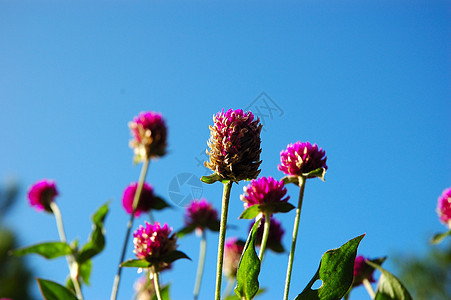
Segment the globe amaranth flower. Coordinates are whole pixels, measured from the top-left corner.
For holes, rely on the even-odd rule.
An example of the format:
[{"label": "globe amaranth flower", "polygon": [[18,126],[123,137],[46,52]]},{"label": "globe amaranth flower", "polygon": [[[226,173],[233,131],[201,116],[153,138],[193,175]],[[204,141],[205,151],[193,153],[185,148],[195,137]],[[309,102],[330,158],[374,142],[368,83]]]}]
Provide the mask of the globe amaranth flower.
[{"label": "globe amaranth flower", "polygon": [[[152,186],[144,182],[141,193],[135,213],[136,218],[143,212],[148,212],[151,208],[152,210],[155,200]],[[132,214],[133,210],[133,203],[136,191],[138,187],[138,183],[136,182],[130,184],[124,191],[122,201],[123,206],[127,213]]]},{"label": "globe amaranth flower", "polygon": [[238,269],[239,263],[242,253],[244,249],[245,242],[236,238],[228,238],[225,243],[224,256],[223,271],[226,276],[230,278],[235,278]]},{"label": "globe amaranth flower", "polygon": [[165,122],[161,115],[161,114],[153,112],[141,112],[138,116],[133,119],[133,121],[129,122],[129,127],[131,131],[133,138],[130,143],[130,147],[134,149],[137,160],[151,159],[150,158],[163,156],[166,152],[167,142],[167,127]]},{"label": "globe amaranth flower", "polygon": [[354,280],[352,286],[355,287],[361,285],[364,279],[366,279],[370,282],[375,282],[375,280],[373,277],[374,268],[369,265],[364,261],[369,260],[363,256],[362,257],[361,255],[356,257],[354,265]]},{"label": "globe amaranth flower", "polygon": [[39,211],[44,210],[48,212],[53,212],[49,204],[54,201],[54,199],[58,194],[55,182],[51,180],[44,179],[37,182],[31,186],[28,192],[28,197],[30,205],[35,207]]},{"label": "globe amaranth flower", "polygon": [[287,202],[290,197],[286,196],[287,190],[284,185],[283,181],[279,181],[271,177],[261,177],[261,178],[252,180],[251,183],[243,188],[244,193],[240,195],[240,199],[244,202],[244,208],[246,209],[251,206],[256,205],[261,205],[261,211],[264,212],[272,213],[271,203],[272,204]]},{"label": "globe amaranth flower", "polygon": [[282,150],[280,154],[280,158],[281,162],[278,166],[278,169],[287,175],[294,176],[302,176],[308,173],[317,169],[322,168],[327,169],[325,151],[318,147],[316,144],[312,145],[308,142],[303,143],[298,141],[298,142],[288,145],[286,150]]},{"label": "globe amaranth flower", "polygon": [[184,219],[186,227],[194,226],[198,229],[202,231],[206,228],[208,228],[216,231],[220,228],[217,228],[219,224],[218,214],[215,208],[208,202],[204,199],[196,200],[195,198],[186,208]]},{"label": "globe amaranth flower", "polygon": [[135,254],[138,259],[144,259],[151,263],[158,271],[160,271],[170,266],[162,260],[163,257],[176,250],[178,245],[176,244],[177,240],[176,235],[172,233],[172,229],[166,224],[162,225],[158,222],[151,224],[145,221],[145,226],[140,225],[133,235],[134,251]]},{"label": "globe amaranth flower", "polygon": [[451,187],[444,190],[441,195],[438,199],[437,210],[438,215],[441,221],[445,224],[447,224],[450,229],[451,229]]},{"label": "globe amaranth flower", "polygon": [[261,150],[260,145],[261,143],[260,134],[262,126],[258,118],[256,120],[251,112],[244,112],[240,109],[234,110],[230,109],[226,112],[222,111],[218,113],[213,117],[214,125],[210,127],[210,138],[208,142],[209,150],[206,151],[209,156],[209,161],[204,163],[205,166],[213,171],[224,179],[236,182],[243,180],[256,178],[260,172],[259,167],[261,163],[260,156]]},{"label": "globe amaranth flower", "polygon": [[[285,250],[281,242],[285,231],[282,227],[280,222],[275,219],[276,218],[271,217],[268,237],[266,247],[271,250],[278,253],[284,252]],[[259,247],[261,244],[264,228],[265,218],[264,216],[261,220],[256,232],[256,238],[255,242]],[[251,230],[255,222],[256,221],[250,223],[250,230]]]}]

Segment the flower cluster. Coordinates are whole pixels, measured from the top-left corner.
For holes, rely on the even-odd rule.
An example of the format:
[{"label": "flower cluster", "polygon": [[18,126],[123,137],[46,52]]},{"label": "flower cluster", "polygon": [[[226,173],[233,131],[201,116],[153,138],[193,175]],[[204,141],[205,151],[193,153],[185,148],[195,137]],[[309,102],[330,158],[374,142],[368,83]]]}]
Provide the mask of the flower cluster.
[{"label": "flower cluster", "polygon": [[199,200],[193,200],[186,208],[184,219],[185,223],[187,227],[193,226],[200,230],[204,230],[206,227],[211,229],[217,226],[218,222],[218,214],[212,205],[212,204],[207,202],[206,199],[201,199]]},{"label": "flower cluster", "polygon": [[373,277],[374,268],[367,264],[366,261],[368,259],[361,255],[356,257],[354,265],[354,276],[353,287],[358,286],[362,284],[363,280],[367,279],[370,282],[375,282],[375,281]]},{"label": "flower cluster", "polygon": [[438,214],[440,219],[443,223],[447,224],[450,229],[451,229],[451,188],[446,188],[442,193],[440,197],[438,198],[437,211]]},{"label": "flower cluster", "polygon": [[[144,182],[138,203],[136,208],[135,215],[137,217],[143,212],[147,212],[153,208],[154,202],[154,195],[152,186]],[[123,206],[127,213],[132,214],[133,212],[133,204],[138,184],[137,182],[130,184],[124,191],[122,201]]]},{"label": "flower cluster", "polygon": [[44,210],[48,212],[52,212],[50,205],[51,202],[53,202],[55,197],[58,196],[58,193],[55,182],[52,180],[43,179],[32,185],[28,192],[28,197],[30,205],[35,207],[39,211]]},{"label": "flower cluster", "polygon": [[282,150],[280,154],[281,164],[279,164],[278,169],[287,175],[294,176],[304,176],[309,173],[317,169],[322,168],[327,169],[325,151],[318,147],[316,144],[312,145],[308,142],[303,143],[298,141],[298,142],[288,145],[286,150]]},{"label": "flower cluster", "polygon": [[[287,202],[290,197],[286,196],[287,190],[282,181],[279,181],[271,177],[260,177],[262,178],[252,180],[251,183],[243,188],[244,193],[240,197],[244,204],[245,209],[251,206],[256,205],[261,205],[261,211],[267,211],[272,214],[272,210],[269,206],[276,203]],[[266,205],[269,208],[265,208]]]}]

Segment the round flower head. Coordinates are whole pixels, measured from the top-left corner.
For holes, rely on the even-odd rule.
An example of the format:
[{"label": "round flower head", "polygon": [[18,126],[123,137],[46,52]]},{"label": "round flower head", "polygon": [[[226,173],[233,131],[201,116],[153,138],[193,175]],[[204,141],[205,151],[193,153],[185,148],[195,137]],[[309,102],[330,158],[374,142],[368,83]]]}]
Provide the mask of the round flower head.
[{"label": "round flower head", "polygon": [[243,187],[244,194],[240,195],[241,200],[244,202],[244,208],[246,209],[251,206],[256,205],[261,205],[277,203],[283,202],[287,202],[290,196],[286,196],[287,190],[282,181],[279,181],[271,177],[260,177],[262,178],[252,180],[250,185]]},{"label": "round flower head", "polygon": [[[283,236],[285,232],[281,226],[280,222],[275,219],[271,217],[270,222],[269,232],[267,242],[267,248],[275,252],[280,253],[285,251],[285,250],[281,242]],[[264,228],[265,218],[264,216],[261,220],[256,232],[256,238],[255,243],[260,246],[261,244]],[[255,221],[251,222],[250,229],[254,226]]]},{"label": "round flower head", "polygon": [[444,190],[441,195],[438,199],[437,212],[441,221],[446,224],[447,224],[450,229],[451,229],[451,187]]},{"label": "round flower head", "polygon": [[186,207],[185,218],[185,226],[194,226],[202,231],[206,228],[212,228],[218,224],[218,214],[210,202],[209,204],[204,198],[199,200],[194,200]]},{"label": "round flower head", "polygon": [[278,169],[283,172],[287,175],[296,176],[302,176],[308,173],[317,169],[322,168],[327,169],[325,151],[320,148],[319,150],[316,144],[312,145],[308,142],[303,143],[298,141],[294,144],[289,144],[286,150],[282,150],[280,154],[281,164],[278,165]]},{"label": "round flower head", "polygon": [[354,287],[362,284],[363,280],[366,279],[370,282],[375,282],[374,278],[373,277],[374,268],[369,265],[364,261],[369,260],[361,255],[356,257],[354,265],[354,278],[353,285]]},{"label": "round flower head", "polygon": [[244,249],[245,242],[237,239],[238,238],[230,238],[225,241],[224,258],[223,269],[224,273],[227,277],[234,278],[236,277],[237,270],[238,268],[241,255]]},{"label": "round flower head", "polygon": [[176,243],[177,239],[175,234],[171,234],[173,228],[169,228],[167,224],[162,225],[157,221],[153,225],[145,221],[145,227],[141,225],[139,227],[133,234],[133,241],[135,249],[134,252],[138,259],[144,259],[153,264],[159,271],[169,266],[164,261],[159,261],[160,258],[176,250],[177,246]]},{"label": "round flower head", "polygon": [[[154,194],[151,185],[144,183],[135,213],[136,218],[143,212],[148,212],[153,206],[154,202]],[[138,184],[137,182],[130,184],[124,191],[122,202],[123,206],[127,213],[132,214],[133,210],[133,203]]]},{"label": "round flower head", "polygon": [[129,127],[132,133],[133,139],[130,143],[130,147],[134,149],[136,157],[139,160],[149,159],[155,157],[163,156],[166,152],[167,141],[167,128],[165,122],[162,117],[161,114],[153,112],[141,112],[138,116],[133,119],[133,121],[129,122]]},{"label": "round flower head", "polygon": [[55,183],[53,180],[44,179],[44,180],[39,181],[33,185],[31,187],[28,192],[28,198],[31,206],[35,206],[36,210],[40,211],[44,210],[48,212],[53,212],[49,204],[54,201],[54,199],[58,194]]},{"label": "round flower head", "polygon": [[262,126],[258,118],[254,119],[252,112],[244,112],[241,109],[235,110],[230,109],[226,112],[223,111],[218,113],[213,117],[214,125],[210,127],[210,137],[208,144],[210,150],[206,152],[209,156],[209,161],[203,164],[207,167],[223,178],[235,182],[242,180],[256,178],[260,172],[259,167],[261,163],[260,156],[261,151],[260,146],[261,143],[260,134]]}]

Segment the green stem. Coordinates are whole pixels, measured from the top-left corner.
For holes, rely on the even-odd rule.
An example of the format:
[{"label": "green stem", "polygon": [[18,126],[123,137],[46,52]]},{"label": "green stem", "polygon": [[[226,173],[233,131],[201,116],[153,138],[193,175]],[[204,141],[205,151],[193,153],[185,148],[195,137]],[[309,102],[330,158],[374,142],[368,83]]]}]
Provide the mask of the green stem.
[{"label": "green stem", "polygon": [[197,271],[195,284],[193,294],[194,295],[193,299],[196,300],[198,299],[204,268],[206,253],[206,234],[205,230],[202,230],[202,234],[200,243],[199,258],[198,266]]},{"label": "green stem", "polygon": [[264,229],[261,243],[259,257],[261,263],[263,260],[264,254],[266,247],[269,234],[270,224],[270,218],[271,218],[270,214],[269,214],[265,212],[264,214],[265,218]]},{"label": "green stem", "polygon": [[288,300],[288,297],[291,280],[291,276],[294,258],[296,244],[298,232],[303,199],[304,194],[305,184],[307,178],[303,176],[299,176],[299,184],[300,190],[298,204],[298,208],[297,206],[293,230],[292,241],[287,270],[286,277],[284,295],[284,300]]},{"label": "green stem", "polygon": [[118,268],[117,273],[114,279],[113,287],[112,292],[110,300],[116,300],[119,287],[120,279],[122,268],[120,265],[124,260],[126,250],[134,219],[137,207],[147,173],[149,165],[150,160],[146,159],[143,164],[140,175],[136,192],[135,192],[133,204],[133,211],[127,224],[127,229],[124,241],[120,259]]},{"label": "green stem", "polygon": [[232,181],[228,181],[230,182],[224,183],[223,190],[222,204],[220,226],[219,240],[218,247],[217,268],[216,279],[215,300],[221,300],[221,283],[222,279],[223,259],[225,239],[227,219],[229,201],[232,184]]},{"label": "green stem", "polygon": [[375,293],[373,288],[371,284],[368,279],[364,278],[362,282],[369,295],[371,299],[374,299],[375,297]]},{"label": "green stem", "polygon": [[155,291],[156,295],[158,300],[162,300],[160,288],[159,279],[159,272],[154,271],[153,274],[153,279]]},{"label": "green stem", "polygon": [[[81,290],[80,284],[78,278],[78,264],[74,258],[73,254],[65,256],[66,258],[70,273],[70,276],[72,280],[76,294],[78,299],[83,300],[83,296]],[[55,217],[60,238],[61,242],[67,243],[67,239],[65,233],[62,217],[61,211],[56,203],[52,201],[50,204],[50,207]]]}]

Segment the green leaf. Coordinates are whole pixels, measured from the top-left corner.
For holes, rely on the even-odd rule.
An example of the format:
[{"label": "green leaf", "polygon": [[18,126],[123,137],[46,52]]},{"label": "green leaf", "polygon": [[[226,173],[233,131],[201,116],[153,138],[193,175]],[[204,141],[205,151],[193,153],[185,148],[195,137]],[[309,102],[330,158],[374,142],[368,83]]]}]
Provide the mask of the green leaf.
[{"label": "green leaf", "polygon": [[252,299],[257,293],[259,289],[259,285],[258,278],[260,271],[260,267],[261,263],[255,250],[255,244],[256,232],[259,224],[259,220],[254,223],[254,224],[250,232],[244,248],[243,253],[240,260],[239,265],[237,272],[237,284],[234,290],[237,295],[242,299],[248,300]]},{"label": "green leaf", "polygon": [[281,213],[279,212],[285,213],[290,211],[295,208],[293,205],[287,202],[276,202],[278,203],[260,204],[256,204],[249,207],[243,211],[239,218],[240,219],[252,219],[258,216],[258,214],[263,212],[274,213]]},{"label": "green leaf", "polygon": [[168,207],[171,207],[164,199],[158,196],[154,196],[154,201],[152,207],[153,210],[161,210]]},{"label": "green leaf", "polygon": [[294,209],[296,207],[291,204],[287,202],[277,202],[275,203],[266,204],[265,207],[265,211],[270,211],[274,213],[286,213]]},{"label": "green leaf", "polygon": [[93,223],[93,230],[90,236],[89,240],[83,247],[76,257],[77,262],[81,265],[86,261],[98,254],[104,249],[105,245],[104,228],[103,224],[105,219],[108,212],[108,208],[109,202],[100,207],[97,212],[93,215],[92,219]]},{"label": "green leaf", "polygon": [[430,243],[433,244],[437,244],[441,242],[442,240],[451,235],[451,230],[449,230],[449,231],[441,233],[435,234],[431,240]]},{"label": "green leaf", "polygon": [[123,267],[128,267],[143,268],[147,268],[152,264],[150,263],[144,259],[131,259],[124,262],[122,262],[120,266]]},{"label": "green leaf", "polygon": [[283,181],[284,185],[286,185],[290,183],[294,183],[295,185],[299,186],[299,180],[298,176],[292,176],[288,175],[284,177],[280,180]]},{"label": "green leaf", "polygon": [[[365,235],[361,235],[349,241],[338,249],[329,250],[325,252],[321,260],[320,265],[316,273],[303,292],[296,297],[295,300],[339,300],[344,296],[351,286],[353,281],[353,272],[357,249],[360,242]],[[312,286],[317,280],[321,280],[322,284],[320,288],[312,291]]]},{"label": "green leaf", "polygon": [[203,176],[201,177],[201,181],[207,184],[212,184],[218,181],[222,182],[220,183],[226,183],[230,181],[226,179],[225,179],[218,174],[217,173],[213,173],[213,174],[207,176]]},{"label": "green leaf", "polygon": [[241,215],[240,214],[239,219],[254,219],[261,211],[261,205],[252,205],[243,211]]},{"label": "green leaf", "polygon": [[[240,298],[236,295],[234,294],[232,294],[227,296],[223,299],[226,300],[240,300]],[[255,297],[265,292],[265,291],[264,287],[263,289],[259,289],[256,295],[255,296]]]},{"label": "green leaf", "polygon": [[60,299],[69,300],[77,300],[77,297],[70,290],[63,286],[55,282],[38,278],[37,280],[42,294],[45,300],[62,300]]},{"label": "green leaf", "polygon": [[308,178],[313,178],[317,177],[321,179],[323,181],[325,181],[325,177],[324,179],[326,173],[326,169],[324,168],[319,168],[317,169],[312,171],[308,173],[302,174],[304,176]]},{"label": "green leaf", "polygon": [[14,255],[21,256],[33,253],[40,255],[48,259],[53,259],[58,257],[68,255],[72,253],[72,249],[67,243],[59,242],[45,242],[47,243],[42,243],[23,248],[17,249],[12,252]]},{"label": "green leaf", "polygon": [[90,277],[92,269],[92,261],[90,260],[88,260],[79,266],[79,274],[84,283],[88,285],[89,287],[90,283]]},{"label": "green leaf", "polygon": [[196,229],[196,226],[194,225],[189,225],[191,226],[187,226],[183,228],[176,232],[177,237],[181,238],[182,237],[192,232]]},{"label": "green leaf", "polygon": [[[170,284],[166,285],[160,289],[161,299],[164,300],[170,300],[169,290]],[[153,294],[152,300],[158,300],[156,293],[154,296]]]},{"label": "green leaf", "polygon": [[212,231],[214,231],[218,232],[220,229],[220,221],[218,220],[214,220],[216,221],[211,221],[208,225],[207,223],[207,228],[208,228]]},{"label": "green leaf", "polygon": [[366,263],[377,269],[382,273],[378,283],[378,285],[376,293],[375,300],[412,300],[411,296],[407,290],[399,280],[392,274],[377,264],[369,261]]},{"label": "green leaf", "polygon": [[159,258],[159,260],[163,261],[170,264],[171,263],[177,260],[182,259],[187,259],[191,260],[185,253],[181,251],[175,250],[164,256]]}]

